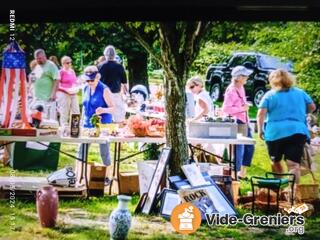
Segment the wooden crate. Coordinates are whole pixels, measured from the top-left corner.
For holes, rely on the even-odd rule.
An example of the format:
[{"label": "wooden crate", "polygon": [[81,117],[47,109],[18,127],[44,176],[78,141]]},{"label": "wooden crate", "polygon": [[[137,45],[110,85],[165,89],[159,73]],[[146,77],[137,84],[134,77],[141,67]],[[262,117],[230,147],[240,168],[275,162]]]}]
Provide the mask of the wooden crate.
[{"label": "wooden crate", "polygon": [[122,194],[128,194],[130,195],[134,193],[138,193],[139,191],[139,181],[138,172],[121,172],[119,178],[120,182],[120,186],[119,193]]},{"label": "wooden crate", "polygon": [[[5,199],[9,198],[13,191],[15,196],[19,198],[36,198],[36,191],[44,186],[49,185],[47,179],[44,177],[0,177],[0,198]],[[84,186],[80,187],[63,187],[53,186],[57,189],[59,197],[64,198],[82,198],[86,197],[86,189]]]}]

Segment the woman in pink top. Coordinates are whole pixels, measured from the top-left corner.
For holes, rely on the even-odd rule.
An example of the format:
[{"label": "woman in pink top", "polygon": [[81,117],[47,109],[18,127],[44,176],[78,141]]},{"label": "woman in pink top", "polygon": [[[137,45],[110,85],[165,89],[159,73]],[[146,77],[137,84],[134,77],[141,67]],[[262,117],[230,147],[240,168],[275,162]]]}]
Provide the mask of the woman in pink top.
[{"label": "woman in pink top", "polygon": [[71,57],[65,56],[61,58],[62,69],[59,71],[61,79],[59,82],[59,87],[57,92],[57,96],[58,110],[60,114],[60,125],[63,126],[69,123],[69,118],[70,114],[79,114],[80,112],[77,94],[79,89],[77,81],[77,77],[74,71],[71,66],[72,62]]},{"label": "woman in pink top", "polygon": [[[225,115],[230,115],[235,118],[238,124],[248,124],[249,120],[248,113],[249,105],[246,100],[246,96],[244,86],[249,76],[252,72],[252,70],[249,70],[243,66],[236,66],[232,71],[232,81],[227,88],[224,96],[224,100],[222,110]],[[254,151],[254,145],[236,145],[235,149],[235,153],[236,169],[238,171],[238,175],[240,179],[247,179],[246,174],[246,167],[250,166],[251,164]],[[247,137],[252,137],[251,131],[248,126],[248,133]]]}]

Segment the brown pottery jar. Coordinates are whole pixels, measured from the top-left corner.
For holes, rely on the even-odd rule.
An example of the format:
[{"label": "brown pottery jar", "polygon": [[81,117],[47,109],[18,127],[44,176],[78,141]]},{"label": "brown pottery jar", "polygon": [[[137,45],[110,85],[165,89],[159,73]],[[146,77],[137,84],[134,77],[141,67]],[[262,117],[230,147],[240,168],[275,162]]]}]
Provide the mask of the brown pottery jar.
[{"label": "brown pottery jar", "polygon": [[41,225],[42,227],[46,227],[50,228],[55,226],[57,218],[58,212],[58,201],[59,203],[58,193],[56,189],[52,186],[48,185],[43,187],[37,191],[36,199],[37,211]]}]

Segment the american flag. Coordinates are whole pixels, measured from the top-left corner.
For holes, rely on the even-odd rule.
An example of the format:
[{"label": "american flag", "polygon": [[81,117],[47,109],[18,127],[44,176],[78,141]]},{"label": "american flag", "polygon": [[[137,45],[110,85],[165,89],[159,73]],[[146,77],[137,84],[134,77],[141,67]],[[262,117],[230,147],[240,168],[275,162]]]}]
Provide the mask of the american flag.
[{"label": "american flag", "polygon": [[30,127],[28,122],[27,111],[27,99],[26,78],[26,74],[25,70],[26,66],[25,59],[25,53],[21,48],[16,41],[12,41],[5,49],[3,53],[3,59],[1,75],[0,84],[0,112],[3,114],[1,123],[2,127],[11,127],[16,117],[18,111],[20,111],[22,123],[23,123],[25,127]]}]

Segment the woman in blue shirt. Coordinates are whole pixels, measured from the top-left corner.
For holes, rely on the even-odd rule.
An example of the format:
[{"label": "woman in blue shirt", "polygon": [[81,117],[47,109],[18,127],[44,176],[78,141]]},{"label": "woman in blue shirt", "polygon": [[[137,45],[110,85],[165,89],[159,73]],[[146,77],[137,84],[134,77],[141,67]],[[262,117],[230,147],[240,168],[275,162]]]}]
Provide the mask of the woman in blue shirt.
[{"label": "woman in blue shirt", "polygon": [[[315,110],[315,105],[309,95],[301,89],[293,86],[294,82],[294,78],[290,73],[283,69],[276,69],[269,76],[269,81],[272,89],[266,93],[261,102],[259,108],[257,115],[258,131],[260,138],[266,141],[269,155],[272,161],[272,171],[278,173],[283,173],[283,168],[281,164],[281,160],[283,156],[287,162],[289,172],[295,174],[296,183],[299,183],[300,177],[300,166],[304,145],[307,139],[310,138],[306,120],[306,114]],[[265,118],[266,120],[266,125],[264,126]]]},{"label": "woman in blue shirt", "polygon": [[[111,98],[111,92],[108,87],[99,81],[101,76],[96,66],[89,66],[85,68],[83,78],[86,82],[83,93],[83,100],[82,119],[84,128],[91,128],[95,127],[91,124],[90,119],[94,114],[101,115],[101,123],[112,123],[112,114],[114,110],[113,104]],[[100,154],[103,161],[104,165],[109,166],[111,165],[109,146],[108,141],[104,144],[100,144]],[[83,145],[81,144],[79,151],[79,155],[81,155]],[[110,182],[108,178],[106,178],[106,182]]]}]

